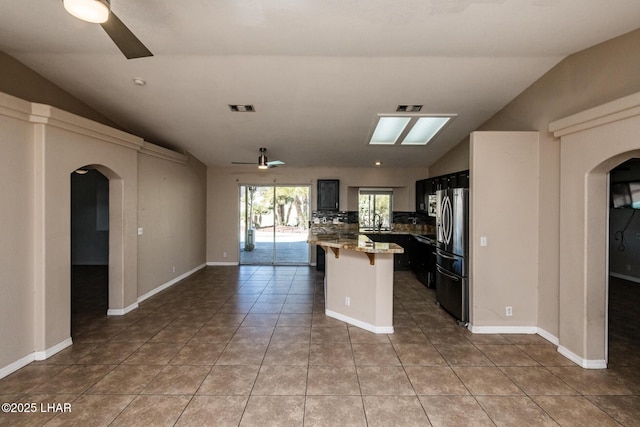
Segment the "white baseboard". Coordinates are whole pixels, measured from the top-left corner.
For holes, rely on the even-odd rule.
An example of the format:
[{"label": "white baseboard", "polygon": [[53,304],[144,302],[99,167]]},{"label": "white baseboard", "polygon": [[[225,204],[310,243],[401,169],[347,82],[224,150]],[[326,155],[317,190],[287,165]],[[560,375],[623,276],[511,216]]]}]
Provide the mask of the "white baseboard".
[{"label": "white baseboard", "polygon": [[0,379],[5,377],[27,365],[35,360],[35,353],[32,353],[0,369]]},{"label": "white baseboard", "polygon": [[538,335],[539,335],[544,338],[551,343],[557,346],[559,345],[559,338],[545,330],[540,328],[538,328]]},{"label": "white baseboard", "polygon": [[109,309],[108,308],[107,315],[112,316],[119,316],[124,315],[138,308],[139,307],[138,303],[134,303],[129,306],[124,308],[125,309]]},{"label": "white baseboard", "polygon": [[73,344],[71,336],[65,340],[58,344],[43,351],[38,351],[34,352],[34,360],[44,360],[52,356],[70,346]]},{"label": "white baseboard", "polygon": [[393,326],[382,327],[378,327],[344,315],[325,309],[325,314],[330,317],[337,319],[374,333],[383,334],[393,334],[394,330]]},{"label": "white baseboard", "polygon": [[476,326],[470,325],[469,328],[472,333],[477,334],[534,334],[538,333],[538,328],[533,326]]},{"label": "white baseboard", "polygon": [[637,283],[640,283],[640,278],[632,276],[622,274],[618,273],[610,272],[610,276],[611,276],[625,280]]},{"label": "white baseboard", "polygon": [[207,262],[206,265],[209,266],[238,266],[239,264],[239,262]]},{"label": "white baseboard", "polygon": [[206,267],[207,264],[201,264],[193,269],[152,290],[138,297],[137,302],[139,303],[172,286],[182,280],[188,277],[201,269]]},{"label": "white baseboard", "polygon": [[36,351],[4,367],[0,368],[0,379],[5,377],[36,360],[44,360],[52,356],[66,348],[72,344],[72,338],[68,338],[60,343],[43,351]]},{"label": "white baseboard", "polygon": [[582,358],[565,347],[561,346],[558,346],[558,352],[570,360],[582,367],[586,369],[606,369],[607,365],[606,360],[602,359],[590,360]]}]

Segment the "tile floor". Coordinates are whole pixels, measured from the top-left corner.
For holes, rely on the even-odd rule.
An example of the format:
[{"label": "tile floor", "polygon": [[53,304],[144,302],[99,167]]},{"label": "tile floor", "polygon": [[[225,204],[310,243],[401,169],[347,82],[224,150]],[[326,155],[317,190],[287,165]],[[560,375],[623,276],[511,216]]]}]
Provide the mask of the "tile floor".
[{"label": "tile floor", "polygon": [[583,370],[559,354],[553,345],[536,335],[475,335],[460,327],[434,303],[434,293],[418,282],[410,271],[395,273],[395,334],[375,335],[324,316],[322,277],[311,267],[208,267],[141,304],[140,308],[122,317],[106,317],[75,309],[73,346],[44,361],[34,362],[0,381],[0,401],[37,404],[71,403],[71,413],[38,410],[34,413],[0,413],[0,425],[147,426],[173,425],[286,426],[513,426],[548,425],[577,426],[640,425],[640,372],[632,359],[622,358],[608,370]]}]

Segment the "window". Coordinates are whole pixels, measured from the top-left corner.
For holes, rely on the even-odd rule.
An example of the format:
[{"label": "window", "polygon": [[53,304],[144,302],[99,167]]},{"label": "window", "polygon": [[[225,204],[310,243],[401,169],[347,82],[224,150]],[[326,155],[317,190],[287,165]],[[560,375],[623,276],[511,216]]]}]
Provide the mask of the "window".
[{"label": "window", "polygon": [[390,229],[392,222],[392,199],[393,191],[388,189],[361,189],[359,193],[359,224],[360,228],[375,228]]}]

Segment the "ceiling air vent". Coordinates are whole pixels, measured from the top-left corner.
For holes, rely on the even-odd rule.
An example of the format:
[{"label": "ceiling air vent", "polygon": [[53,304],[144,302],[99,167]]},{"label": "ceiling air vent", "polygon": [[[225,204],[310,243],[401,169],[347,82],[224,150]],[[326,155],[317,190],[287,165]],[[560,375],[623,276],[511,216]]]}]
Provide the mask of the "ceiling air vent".
[{"label": "ceiling air vent", "polygon": [[424,105],[398,105],[396,112],[410,112],[408,113],[416,112],[420,112],[423,106]]},{"label": "ceiling air vent", "polygon": [[229,108],[234,112],[255,112],[255,109],[253,105],[248,105],[250,104],[245,105],[235,104],[228,104]]}]

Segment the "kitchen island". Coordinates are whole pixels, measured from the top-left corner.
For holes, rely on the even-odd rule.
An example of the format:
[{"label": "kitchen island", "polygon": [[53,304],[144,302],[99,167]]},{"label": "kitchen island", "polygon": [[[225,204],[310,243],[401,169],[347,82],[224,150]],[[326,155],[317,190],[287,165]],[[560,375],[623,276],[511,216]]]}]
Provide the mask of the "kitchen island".
[{"label": "kitchen island", "polygon": [[334,318],[375,333],[393,333],[393,278],[394,254],[403,253],[405,249],[394,243],[373,241],[365,235],[355,234],[344,235],[338,234],[309,234],[308,243],[320,246],[326,251],[325,270],[325,314]]}]

